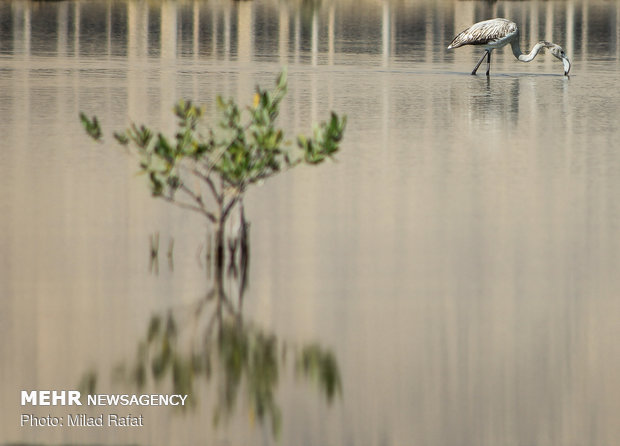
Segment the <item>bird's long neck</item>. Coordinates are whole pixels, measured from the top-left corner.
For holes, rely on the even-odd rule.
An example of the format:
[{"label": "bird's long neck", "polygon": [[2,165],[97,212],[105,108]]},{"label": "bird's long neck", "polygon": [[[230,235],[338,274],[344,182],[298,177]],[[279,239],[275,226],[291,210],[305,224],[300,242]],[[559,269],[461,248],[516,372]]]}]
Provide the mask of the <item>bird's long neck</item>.
[{"label": "bird's long neck", "polygon": [[542,41],[538,42],[533,48],[529,54],[523,54],[520,48],[518,37],[511,42],[512,52],[517,59],[523,62],[529,62],[533,60],[537,55],[542,48],[546,46],[546,42]]}]

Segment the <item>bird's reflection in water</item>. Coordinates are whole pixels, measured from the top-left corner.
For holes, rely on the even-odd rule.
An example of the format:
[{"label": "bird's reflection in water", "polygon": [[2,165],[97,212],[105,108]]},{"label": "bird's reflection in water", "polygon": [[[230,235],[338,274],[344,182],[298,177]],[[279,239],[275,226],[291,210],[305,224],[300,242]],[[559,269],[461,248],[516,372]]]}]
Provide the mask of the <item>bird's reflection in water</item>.
[{"label": "bird's reflection in water", "polygon": [[[151,316],[145,335],[137,341],[136,357],[117,365],[113,373],[113,381],[118,385],[130,385],[138,392],[154,388],[172,389],[175,394],[189,395],[187,404],[190,409],[201,402],[200,381],[212,387],[214,393],[213,422],[215,427],[234,416],[239,407],[249,407],[251,419],[270,426],[273,436],[277,438],[281,430],[283,416],[275,396],[280,377],[292,369],[299,378],[296,382],[313,381],[329,405],[343,393],[338,363],[333,352],[316,343],[294,345],[278,338],[276,334],[254,324],[245,318],[242,312],[243,297],[247,287],[248,256],[234,254],[227,268],[219,268],[211,274],[212,285],[204,297],[185,307],[175,307]],[[83,375],[82,390],[87,393],[96,393],[97,372],[90,372]],[[231,299],[230,292],[236,295]]]},{"label": "bird's reflection in water", "polygon": [[521,79],[517,77],[504,77],[498,76],[493,79],[487,77],[471,84],[471,94],[469,100],[469,109],[473,111],[472,116],[473,120],[480,125],[491,127],[498,123],[511,123],[516,126],[519,116],[519,103],[520,85]]}]

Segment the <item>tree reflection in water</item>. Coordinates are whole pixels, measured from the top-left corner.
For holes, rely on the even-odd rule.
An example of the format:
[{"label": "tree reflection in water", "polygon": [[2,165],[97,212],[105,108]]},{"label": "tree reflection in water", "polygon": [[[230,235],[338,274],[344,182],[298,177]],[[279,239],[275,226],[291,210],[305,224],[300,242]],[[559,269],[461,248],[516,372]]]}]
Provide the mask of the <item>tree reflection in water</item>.
[{"label": "tree reflection in water", "polygon": [[[296,376],[314,382],[329,405],[342,394],[342,384],[338,364],[334,353],[316,343],[293,345],[277,338],[276,334],[255,325],[244,319],[242,311],[243,296],[247,287],[248,251],[246,245],[236,256],[231,244],[230,257],[226,275],[216,266],[212,276],[213,285],[205,296],[194,303],[183,308],[175,308],[151,316],[146,335],[139,341],[135,358],[118,365],[113,373],[116,383],[129,384],[141,392],[153,384],[157,388],[171,386],[174,393],[188,395],[189,408],[195,406],[199,399],[195,384],[204,379],[217,390],[213,412],[213,423],[215,427],[233,417],[240,404],[240,398],[245,398],[252,418],[263,424],[270,423],[273,436],[277,438],[281,430],[282,414],[275,397],[280,376],[290,369],[294,370]],[[97,373],[90,373],[83,376],[82,389],[89,393],[95,393]],[[237,299],[231,299],[224,289],[233,284]]]}]

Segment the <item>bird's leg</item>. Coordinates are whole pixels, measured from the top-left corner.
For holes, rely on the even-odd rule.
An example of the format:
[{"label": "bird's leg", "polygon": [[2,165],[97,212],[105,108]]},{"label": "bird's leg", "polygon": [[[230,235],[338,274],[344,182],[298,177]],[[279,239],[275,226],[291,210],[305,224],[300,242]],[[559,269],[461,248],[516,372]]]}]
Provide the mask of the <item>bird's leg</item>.
[{"label": "bird's leg", "polygon": [[485,52],[480,59],[473,70],[471,74],[474,75],[476,74],[477,70],[481,64],[484,59],[490,52],[487,50],[485,50]]},{"label": "bird's leg", "polygon": [[491,51],[488,51],[487,61],[487,65],[486,76],[488,76],[490,75],[490,71],[491,55]]}]

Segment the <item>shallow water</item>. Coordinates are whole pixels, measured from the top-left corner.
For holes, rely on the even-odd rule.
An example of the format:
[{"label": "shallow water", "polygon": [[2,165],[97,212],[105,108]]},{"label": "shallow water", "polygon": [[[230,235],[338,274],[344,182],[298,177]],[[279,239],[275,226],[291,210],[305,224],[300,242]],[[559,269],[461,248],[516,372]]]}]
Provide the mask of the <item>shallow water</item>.
[{"label": "shallow water", "polygon": [[[620,73],[620,8],[615,2],[391,2],[285,3],[262,0],[250,2],[5,2],[0,5],[0,427],[0,444],[273,444],[350,445],[615,445],[620,434],[619,330],[620,192]],[[246,212],[251,224],[251,256],[248,287],[240,308],[247,336],[264,333],[289,350],[272,390],[283,419],[277,436],[267,416],[263,423],[248,401],[245,382],[228,419],[213,425],[220,388],[216,377],[195,382],[195,407],[185,412],[156,408],[106,409],[144,415],[144,428],[20,428],[20,414],[66,416],[72,408],[22,408],[18,390],[75,388],[86,372],[96,374],[98,393],[140,393],[133,385],[113,379],[117,364],[132,365],[153,315],[186,314],[214,285],[204,272],[204,221],[152,199],[132,160],[108,138],[101,146],[86,139],[77,117],[80,111],[99,116],[107,132],[124,127],[131,119],[173,131],[171,105],[183,96],[211,107],[218,92],[249,104],[255,84],[270,85],[283,64],[289,68],[289,91],[280,122],[292,135],[307,131],[333,109],[349,117],[339,161],[316,168],[301,168],[271,180],[247,194]],[[468,75],[479,56],[478,48],[445,49],[454,35],[473,22],[495,16],[506,16],[521,24],[523,48],[545,38],[564,46],[573,64],[570,79],[562,76],[562,63],[545,53],[528,65],[515,61],[509,49],[494,52],[491,77]],[[332,353],[339,367],[342,390],[331,402],[315,384],[296,375],[291,357],[308,344]],[[149,260],[149,235],[160,233],[161,253],[156,272]],[[239,294],[232,279],[225,286],[230,298]],[[147,392],[170,393],[170,381]],[[173,263],[162,254],[174,239]]]}]

